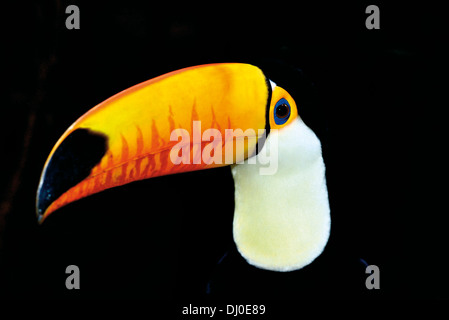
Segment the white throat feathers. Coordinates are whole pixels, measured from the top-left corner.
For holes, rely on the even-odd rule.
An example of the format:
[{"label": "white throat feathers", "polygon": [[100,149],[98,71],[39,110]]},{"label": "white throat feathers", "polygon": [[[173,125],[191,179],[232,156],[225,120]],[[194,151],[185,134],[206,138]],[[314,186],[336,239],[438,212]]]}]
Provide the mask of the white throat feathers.
[{"label": "white throat feathers", "polygon": [[[330,212],[325,175],[325,167],[322,155],[320,141],[311,129],[298,117],[291,123],[278,131],[278,169],[274,175],[260,175],[259,167],[263,166],[259,160],[254,164],[236,164],[232,168],[235,186],[235,209],[233,225],[233,234],[238,250],[249,263],[259,268],[277,271],[291,271],[299,269],[309,264],[322,253],[329,237],[330,231]],[[273,139],[271,132],[259,154],[269,154]]]}]

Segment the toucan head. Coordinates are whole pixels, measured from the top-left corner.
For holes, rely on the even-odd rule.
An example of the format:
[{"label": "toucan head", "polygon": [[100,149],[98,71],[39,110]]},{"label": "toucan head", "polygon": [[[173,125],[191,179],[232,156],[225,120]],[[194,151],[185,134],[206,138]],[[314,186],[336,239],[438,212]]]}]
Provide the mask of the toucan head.
[{"label": "toucan head", "polygon": [[[329,237],[330,217],[324,166],[319,139],[300,117],[301,108],[287,91],[268,78],[260,68],[249,64],[223,63],[195,66],[175,71],[141,83],[115,95],[91,109],[68,128],[54,146],[44,166],[37,193],[37,215],[40,223],[59,208],[77,200],[110,188],[153,177],[231,165],[235,186],[234,239],[240,252],[250,264],[269,270],[288,271],[299,269],[313,261],[323,250]],[[262,172],[271,156],[276,160],[275,169]]]}]

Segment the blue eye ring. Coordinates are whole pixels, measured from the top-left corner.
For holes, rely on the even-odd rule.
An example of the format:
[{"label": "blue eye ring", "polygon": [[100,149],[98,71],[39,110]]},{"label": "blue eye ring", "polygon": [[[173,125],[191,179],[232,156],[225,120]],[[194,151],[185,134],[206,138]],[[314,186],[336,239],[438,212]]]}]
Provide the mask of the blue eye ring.
[{"label": "blue eye ring", "polygon": [[290,105],[286,99],[282,98],[276,103],[276,104],[273,111],[274,116],[274,120],[276,124],[277,125],[281,125],[285,123],[286,123],[289,118],[291,113],[291,109]]}]

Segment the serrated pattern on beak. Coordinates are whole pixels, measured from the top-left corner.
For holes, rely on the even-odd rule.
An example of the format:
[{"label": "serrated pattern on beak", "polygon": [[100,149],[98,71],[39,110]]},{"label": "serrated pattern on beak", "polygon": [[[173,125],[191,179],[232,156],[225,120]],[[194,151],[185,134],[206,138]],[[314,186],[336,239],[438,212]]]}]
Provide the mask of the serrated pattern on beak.
[{"label": "serrated pattern on beak", "polygon": [[[129,155],[129,144],[127,139],[121,133],[121,146],[120,153],[115,154],[109,149],[103,158],[106,159],[106,166],[104,160],[93,168],[89,176],[79,183],[68,190],[49,206],[44,215],[44,218],[52,212],[62,207],[67,204],[103,190],[123,185],[134,181],[183,172],[200,170],[209,167],[216,167],[216,165],[209,165],[202,161],[195,161],[201,158],[205,146],[211,142],[207,141],[201,141],[201,148],[195,147],[191,138],[190,143],[190,164],[181,163],[176,165],[171,162],[169,155],[172,149],[177,143],[176,141],[170,141],[169,137],[161,136],[158,131],[155,121],[153,120],[151,127],[151,138],[145,139],[139,126],[135,125],[136,135],[136,150],[134,155]],[[226,143],[233,139],[234,151],[235,151],[235,140],[240,138],[226,134],[225,129],[233,127],[230,119],[228,116],[227,128],[222,128],[216,120],[212,109],[212,122],[210,127],[219,130],[223,138],[221,142],[222,152],[224,158]],[[175,122],[170,111],[171,116],[167,119],[171,131],[179,128],[175,127]],[[199,121],[194,104],[192,107],[192,121]],[[145,146],[147,150],[155,150],[149,153],[142,154]],[[193,127],[189,128],[184,128],[192,135]],[[146,147],[146,143],[151,144]]]}]

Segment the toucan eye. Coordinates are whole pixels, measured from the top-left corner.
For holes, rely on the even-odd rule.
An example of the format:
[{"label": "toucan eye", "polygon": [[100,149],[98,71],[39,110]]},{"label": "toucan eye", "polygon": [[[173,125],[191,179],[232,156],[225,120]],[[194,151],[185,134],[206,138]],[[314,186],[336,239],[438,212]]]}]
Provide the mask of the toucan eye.
[{"label": "toucan eye", "polygon": [[276,104],[274,108],[274,119],[276,124],[279,125],[286,123],[290,116],[290,106],[287,100],[283,98],[282,97]]}]

